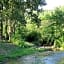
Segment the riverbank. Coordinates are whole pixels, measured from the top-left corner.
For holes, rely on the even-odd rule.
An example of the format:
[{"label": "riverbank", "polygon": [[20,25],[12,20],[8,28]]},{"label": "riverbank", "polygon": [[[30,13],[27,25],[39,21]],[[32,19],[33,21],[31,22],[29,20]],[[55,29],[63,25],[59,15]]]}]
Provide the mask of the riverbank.
[{"label": "riverbank", "polygon": [[39,48],[33,47],[25,48],[19,47],[19,46],[8,43],[0,43],[0,62],[4,62],[8,60],[9,59],[15,59],[19,57],[21,57],[27,55],[33,54],[39,52],[43,52],[48,50],[52,50],[50,48],[46,49],[48,48]]}]

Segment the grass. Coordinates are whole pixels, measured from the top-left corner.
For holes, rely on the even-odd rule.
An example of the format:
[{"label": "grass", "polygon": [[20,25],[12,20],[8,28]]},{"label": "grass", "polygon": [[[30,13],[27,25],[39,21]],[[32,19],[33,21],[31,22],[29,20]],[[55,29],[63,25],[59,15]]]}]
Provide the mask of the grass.
[{"label": "grass", "polygon": [[26,55],[30,54],[35,53],[36,49],[32,48],[20,48],[16,50],[13,50],[8,56],[8,57],[13,58],[14,58]]},{"label": "grass", "polygon": [[1,63],[4,59],[5,61],[5,56],[4,55],[0,55],[0,61]]}]

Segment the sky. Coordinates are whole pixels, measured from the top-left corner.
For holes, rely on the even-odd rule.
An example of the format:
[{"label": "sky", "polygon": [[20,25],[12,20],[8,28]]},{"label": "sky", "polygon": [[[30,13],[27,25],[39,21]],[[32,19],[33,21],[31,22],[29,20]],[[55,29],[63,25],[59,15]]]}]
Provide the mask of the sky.
[{"label": "sky", "polygon": [[47,10],[52,10],[57,7],[62,6],[64,6],[64,0],[46,0],[47,5],[42,7],[44,8],[42,9]]}]

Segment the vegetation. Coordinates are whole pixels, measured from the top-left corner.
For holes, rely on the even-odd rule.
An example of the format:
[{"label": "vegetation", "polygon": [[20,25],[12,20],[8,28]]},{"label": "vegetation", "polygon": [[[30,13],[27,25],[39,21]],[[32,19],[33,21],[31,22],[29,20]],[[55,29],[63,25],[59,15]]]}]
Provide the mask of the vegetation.
[{"label": "vegetation", "polygon": [[[8,45],[3,46],[7,51],[7,48],[10,49],[11,47],[15,47],[13,51],[12,48],[10,53],[7,52],[6,54],[9,54],[7,55],[2,54],[5,56],[0,55],[0,59],[3,59],[3,57],[13,57],[11,58],[18,56],[20,56],[32,53],[34,52],[34,49],[31,47],[47,46],[54,46],[56,48],[60,48],[64,50],[64,7],[59,7],[52,11],[45,11],[38,9],[38,6],[42,6],[46,5],[46,4],[45,0],[41,1],[43,0],[33,0],[35,1],[31,0],[0,0],[0,43],[4,44],[2,45],[6,44],[6,42],[10,44],[14,44],[9,48],[10,47],[5,48],[7,47],[4,47]],[[18,49],[16,48],[17,46],[18,48]],[[29,52],[29,53],[27,52],[28,50]]]}]

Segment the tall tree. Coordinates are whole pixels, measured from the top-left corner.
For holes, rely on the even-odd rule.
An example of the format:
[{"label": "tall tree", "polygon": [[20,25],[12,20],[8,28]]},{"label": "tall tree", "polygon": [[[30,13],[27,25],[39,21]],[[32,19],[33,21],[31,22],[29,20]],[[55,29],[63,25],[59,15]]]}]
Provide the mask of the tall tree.
[{"label": "tall tree", "polygon": [[3,27],[2,16],[3,5],[0,1],[0,40],[2,40],[3,32]]},{"label": "tall tree", "polygon": [[[26,24],[26,20],[25,18],[27,13],[29,17],[30,16],[32,20],[34,16],[34,19],[36,18],[36,20],[34,20],[35,22],[38,23],[37,25],[39,24],[38,15],[34,14],[33,11],[37,11],[38,14],[38,7],[39,5],[44,5],[45,2],[45,0],[0,0],[0,13],[2,13],[3,14],[3,18],[5,23],[5,34],[6,36],[5,37],[7,38],[9,36],[10,39],[10,36],[13,33],[13,30],[15,32],[15,28],[14,25],[16,25],[17,26],[17,24],[19,24],[20,23],[21,25],[25,25]],[[2,20],[0,24],[1,24],[0,26],[1,26],[1,29],[2,29],[2,25],[4,25],[2,24]],[[1,30],[1,34],[2,34],[2,30]],[[10,28],[10,30],[7,29]],[[2,17],[2,16],[0,15]],[[7,36],[7,35],[9,35]],[[2,4],[2,5],[1,4]],[[1,12],[2,11],[2,12]],[[36,17],[35,16],[36,16]],[[38,21],[37,20],[38,20]],[[2,36],[2,35],[1,35]]]}]

